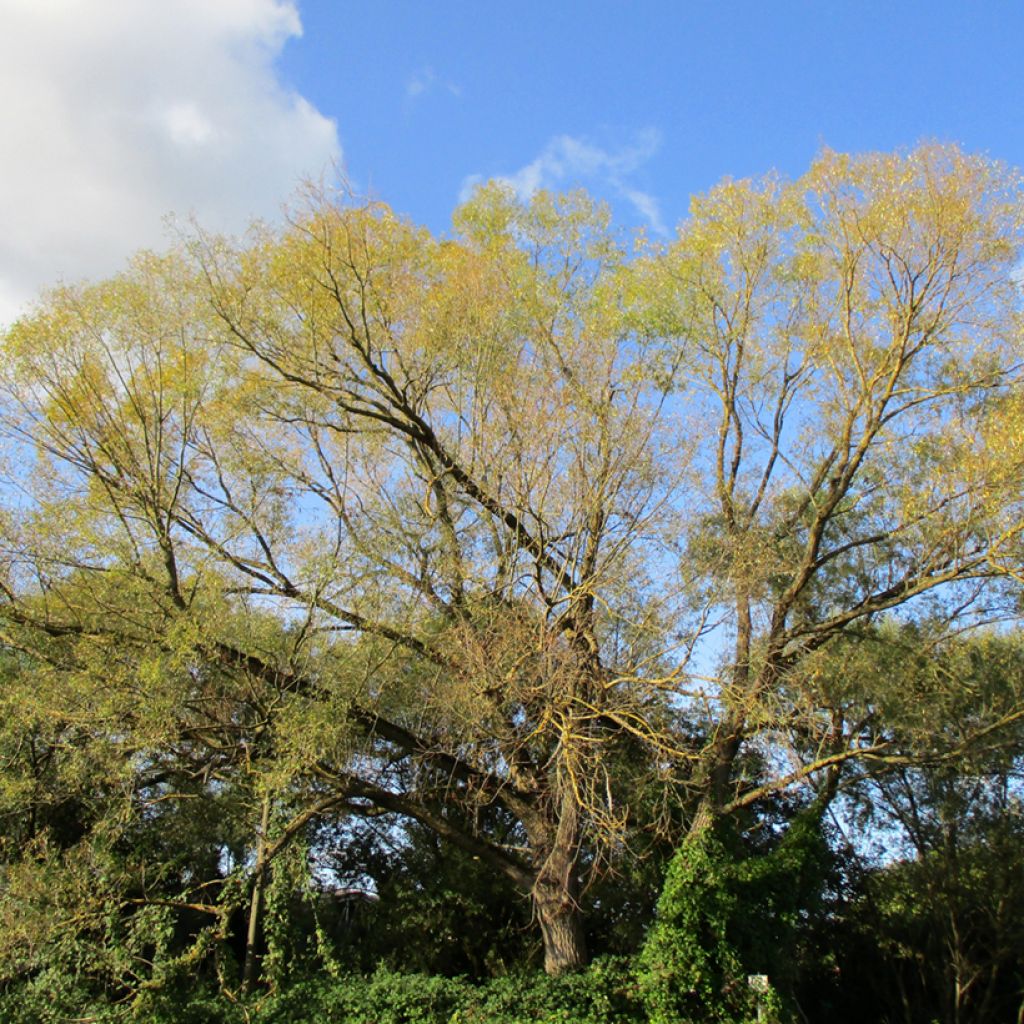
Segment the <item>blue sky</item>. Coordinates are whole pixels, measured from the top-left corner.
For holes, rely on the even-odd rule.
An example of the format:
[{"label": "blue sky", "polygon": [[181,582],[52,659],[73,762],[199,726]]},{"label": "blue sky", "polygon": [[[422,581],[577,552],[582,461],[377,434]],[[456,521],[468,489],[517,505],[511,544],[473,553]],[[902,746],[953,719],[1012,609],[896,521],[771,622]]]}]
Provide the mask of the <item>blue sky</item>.
[{"label": "blue sky", "polygon": [[[690,193],[706,189],[722,177],[756,175],[773,168],[798,175],[822,145],[852,151],[907,146],[926,138],[957,142],[1024,165],[1024,5],[1019,3],[787,2],[579,2],[565,3],[377,2],[361,6],[311,1],[299,4],[305,34],[284,47],[280,69],[294,87],[337,121],[350,175],[402,210],[437,227],[443,225],[466,175],[512,175],[536,160],[562,136],[611,155],[643,151],[626,183],[655,200],[668,227],[685,215]],[[591,187],[617,193],[599,171],[578,176]]]},{"label": "blue sky", "polygon": [[521,189],[583,185],[612,202],[619,223],[667,233],[686,213],[689,197],[727,176],[801,172],[823,145],[850,151],[906,147],[925,139],[949,140],[1024,167],[1024,4],[1017,2],[682,2],[520,2],[514,5],[462,0],[161,0],[0,0],[0,273],[0,323],[14,318],[47,283],[112,273],[135,248],[165,244],[164,215],[194,216],[213,229],[240,230],[250,216],[275,217],[300,181],[341,165],[353,183],[435,230],[446,229],[452,209],[477,179],[504,176]]}]

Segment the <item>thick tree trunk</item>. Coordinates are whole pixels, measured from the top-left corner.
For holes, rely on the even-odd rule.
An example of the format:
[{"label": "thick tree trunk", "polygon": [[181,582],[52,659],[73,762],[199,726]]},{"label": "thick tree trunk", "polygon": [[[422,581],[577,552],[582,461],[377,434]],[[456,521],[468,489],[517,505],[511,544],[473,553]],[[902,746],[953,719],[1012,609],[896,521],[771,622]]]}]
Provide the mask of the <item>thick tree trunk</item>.
[{"label": "thick tree trunk", "polygon": [[567,791],[559,799],[559,819],[555,828],[547,834],[547,842],[536,844],[538,868],[531,895],[543,938],[546,974],[557,976],[586,965],[588,959],[583,914],[579,902],[580,888],[577,870],[580,842],[580,812],[572,793]]},{"label": "thick tree trunk", "polygon": [[562,887],[544,886],[539,883],[534,892],[533,899],[542,934],[544,946],[544,967],[547,975],[556,976],[585,966],[588,960],[583,915],[574,894],[567,893]]}]

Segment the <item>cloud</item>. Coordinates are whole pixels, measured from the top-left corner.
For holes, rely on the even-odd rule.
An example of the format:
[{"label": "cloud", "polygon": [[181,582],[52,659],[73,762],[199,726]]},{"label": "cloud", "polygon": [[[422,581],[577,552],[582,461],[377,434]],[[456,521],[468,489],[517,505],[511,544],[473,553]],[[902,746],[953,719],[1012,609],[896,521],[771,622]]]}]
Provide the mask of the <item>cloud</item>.
[{"label": "cloud", "polygon": [[429,66],[424,66],[418,70],[409,78],[406,88],[406,95],[408,99],[415,100],[436,88],[441,88],[457,98],[462,96],[461,87],[450,81],[439,77],[433,68]]},{"label": "cloud", "polygon": [[40,288],[57,280],[109,274],[136,248],[163,244],[163,218],[167,213],[194,214],[212,230],[239,230],[252,215],[273,216],[303,177],[319,175],[341,159],[336,125],[278,79],[273,63],[288,40],[301,34],[299,15],[291,0],[169,0],[143,3],[120,0],[0,0],[0,95],[0,134],[4,151],[0,203],[0,324],[12,319]]},{"label": "cloud", "polygon": [[[631,177],[658,152],[661,142],[660,133],[651,127],[637,134],[631,142],[614,149],[603,148],[584,139],[563,134],[552,139],[535,159],[511,174],[497,175],[494,179],[508,183],[524,201],[539,189],[558,189],[584,184],[610,190],[613,195],[629,203],[644,221],[658,234],[667,233],[657,198],[631,184]],[[485,178],[477,174],[464,179],[460,192],[460,200],[465,201]]]}]

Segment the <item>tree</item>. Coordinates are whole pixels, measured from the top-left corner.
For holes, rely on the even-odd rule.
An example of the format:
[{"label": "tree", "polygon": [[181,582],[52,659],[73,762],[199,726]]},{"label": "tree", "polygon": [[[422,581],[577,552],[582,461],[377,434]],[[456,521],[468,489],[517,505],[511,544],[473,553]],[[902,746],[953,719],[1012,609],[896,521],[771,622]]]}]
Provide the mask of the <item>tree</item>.
[{"label": "tree", "polygon": [[[3,774],[0,808],[6,840],[0,848],[1,908],[5,940],[0,945],[0,988],[22,980],[45,993],[72,987],[68,998],[82,1000],[99,992],[120,1003],[146,989],[179,984],[199,963],[221,977],[225,989],[237,985],[232,964],[237,956],[243,988],[252,986],[263,929],[262,900],[284,851],[316,813],[338,798],[301,792],[301,802],[272,749],[290,742],[289,728],[277,712],[285,695],[266,680],[197,660],[191,639],[154,629],[139,594],[118,594],[116,585],[106,592],[103,626],[85,616],[62,636],[8,622],[3,643],[19,652],[6,666],[0,746]],[[287,656],[288,643],[264,617],[230,626],[251,645]],[[80,611],[96,611],[97,591],[84,595],[68,578],[61,596]]]},{"label": "tree", "polygon": [[661,321],[688,405],[714,431],[696,461],[688,495],[696,528],[688,532],[687,566],[693,578],[730,617],[733,647],[715,730],[699,771],[707,807],[721,809],[753,798],[732,769],[748,738],[800,714],[820,739],[820,761],[855,752],[850,726],[814,679],[791,689],[801,662],[843,633],[890,614],[912,615],[931,601],[963,627],[972,609],[981,617],[998,606],[999,590],[988,586],[1020,537],[1020,422],[1020,289],[1013,275],[1021,233],[1016,183],[996,165],[940,147],[925,147],[906,156],[824,154],[799,182],[727,183],[697,202],[676,243],[650,266]]},{"label": "tree", "polygon": [[853,950],[868,948],[876,952],[873,972],[868,958],[863,965],[876,1001],[892,1006],[892,1019],[910,1021],[939,1020],[959,1024],[1018,1016],[1024,1001],[1024,980],[1020,972],[1021,914],[1024,898],[1020,883],[1019,856],[1022,827],[1019,801],[1007,797],[1006,780],[958,779],[948,771],[928,773],[922,785],[902,772],[891,790],[903,789],[904,811],[935,819],[924,824],[927,834],[912,837],[920,852],[877,869],[865,879],[859,901],[851,908],[857,918],[847,964],[854,980],[862,968],[854,962]]},{"label": "tree", "polygon": [[903,760],[884,774],[867,774],[849,787],[847,815],[860,833],[884,843],[882,857],[861,850],[862,877],[845,915],[848,930],[839,968],[855,987],[861,977],[878,1003],[889,1006],[893,1020],[983,1021],[1017,1016],[1024,991],[1019,969],[1021,887],[1018,851],[1022,826],[1019,793],[1022,745],[1021,691],[1024,686],[1024,659],[1019,634],[988,632],[938,643],[924,631],[905,629],[901,644],[866,643],[861,663],[881,654],[876,699],[892,740],[891,758]]},{"label": "tree", "polygon": [[[675,243],[632,256],[608,228],[607,213],[580,194],[520,201],[490,185],[457,213],[454,237],[437,240],[378,204],[338,204],[314,195],[284,229],[257,229],[240,244],[200,235],[170,257],[141,257],[125,275],[90,289],[62,289],[7,334],[6,425],[27,495],[9,503],[6,621],[45,634],[144,638],[274,688],[291,738],[266,752],[313,813],[385,811],[412,818],[500,872],[532,900],[551,974],[584,963],[583,876],[627,848],[633,830],[657,823],[638,787],[683,785],[692,833],[780,790],[810,781],[827,798],[844,763],[884,755],[887,743],[813,666],[834,639],[889,614],[981,618],[1013,603],[997,584],[1019,564],[1021,482],[1020,293],[1014,277],[1021,232],[1018,183],[1000,167],[950,148],[926,147],[908,155],[822,156],[802,180],[727,183],[696,202]],[[260,612],[292,638],[284,650],[236,628],[239,617]],[[241,725],[236,753],[259,748],[259,715]],[[492,835],[481,824],[497,808],[514,826]]]}]

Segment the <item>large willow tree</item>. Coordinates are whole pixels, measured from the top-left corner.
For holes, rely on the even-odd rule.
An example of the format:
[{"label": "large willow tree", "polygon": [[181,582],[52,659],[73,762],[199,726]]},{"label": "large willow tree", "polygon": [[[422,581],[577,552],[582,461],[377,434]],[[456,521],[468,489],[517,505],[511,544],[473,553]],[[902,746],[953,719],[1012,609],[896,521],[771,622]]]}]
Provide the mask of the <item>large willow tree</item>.
[{"label": "large willow tree", "polygon": [[[499,186],[485,188],[457,212],[452,237],[436,238],[378,205],[309,198],[284,228],[256,228],[241,242],[198,236],[167,257],[141,256],[115,280],[51,293],[6,335],[4,406],[10,477],[4,523],[3,619],[9,646],[44,657],[57,641],[65,666],[94,677],[116,656],[107,690],[144,694],[147,678],[166,705],[165,728],[133,733],[132,763],[152,766],[210,750],[221,771],[263,771],[266,809],[288,793],[291,835],[315,815],[378,809],[414,818],[502,872],[532,900],[552,974],[585,962],[584,874],[627,846],[631,829],[652,824],[655,786],[681,794],[692,831],[789,786],[833,794],[845,764],[884,764],[889,743],[868,691],[820,667],[831,640],[893,616],[966,624],[1013,612],[1015,596],[1005,581],[1020,575],[1024,446],[1020,285],[1021,199],[1017,181],[996,163],[933,146],[904,155],[822,156],[801,180],[729,182],[698,199],[670,245],[629,244],[609,230],[606,213],[580,194],[520,202]],[[251,697],[221,704],[206,732],[174,707],[210,708],[212,679],[233,678]],[[252,906],[269,856],[281,846],[262,843]]]}]

